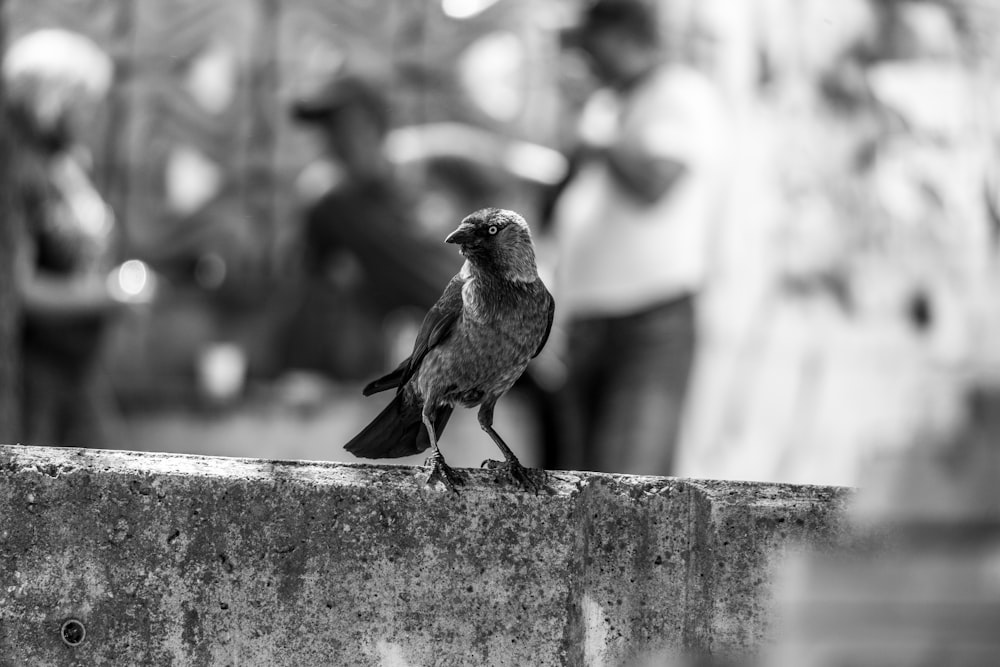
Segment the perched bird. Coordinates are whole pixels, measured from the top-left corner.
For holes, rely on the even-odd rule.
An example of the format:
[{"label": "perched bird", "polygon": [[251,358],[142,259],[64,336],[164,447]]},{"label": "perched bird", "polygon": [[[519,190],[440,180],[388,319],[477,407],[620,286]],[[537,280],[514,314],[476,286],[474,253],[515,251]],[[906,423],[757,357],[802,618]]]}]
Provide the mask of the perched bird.
[{"label": "perched bird", "polygon": [[393,388],[397,392],[387,407],[344,448],[363,458],[397,458],[431,449],[429,483],[440,481],[451,490],[464,482],[445,462],[437,443],[456,405],[469,408],[479,405],[478,423],[504,454],[504,462],[488,461],[483,464],[501,470],[513,482],[527,488],[537,488],[537,482],[492,427],[494,406],[526,369],[530,359],[538,355],[550,334],[555,302],[537,273],[533,243],[527,223],[518,213],[489,207],[468,215],[444,241],[458,245],[466,261],[423,320],[411,354],[395,370],[365,386],[365,396]]}]

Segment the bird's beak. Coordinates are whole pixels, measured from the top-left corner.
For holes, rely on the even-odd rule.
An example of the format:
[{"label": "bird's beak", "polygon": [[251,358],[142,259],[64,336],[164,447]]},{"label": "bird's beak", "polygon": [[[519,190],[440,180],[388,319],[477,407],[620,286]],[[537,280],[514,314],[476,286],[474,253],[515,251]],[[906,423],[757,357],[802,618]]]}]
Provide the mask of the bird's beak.
[{"label": "bird's beak", "polygon": [[462,223],[459,227],[446,237],[445,242],[448,243],[461,245],[470,242],[473,238],[473,228],[470,224]]}]

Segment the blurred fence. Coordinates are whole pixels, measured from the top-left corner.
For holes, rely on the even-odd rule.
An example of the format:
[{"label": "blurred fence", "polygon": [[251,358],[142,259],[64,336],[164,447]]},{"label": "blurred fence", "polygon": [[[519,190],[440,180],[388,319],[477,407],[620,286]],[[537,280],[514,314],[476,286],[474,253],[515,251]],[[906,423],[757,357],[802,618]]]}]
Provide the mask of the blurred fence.
[{"label": "blurred fence", "polygon": [[[479,39],[498,30],[518,35],[519,57],[531,64],[552,58],[528,24],[529,2],[508,2],[471,21],[455,21],[443,15],[438,3],[391,0],[328,3],[315,0],[229,0],[211,3],[85,0],[75,2],[16,0],[8,3],[7,20],[12,38],[39,27],[61,26],[86,34],[108,50],[116,61],[116,85],[113,98],[90,135],[102,184],[127,227],[131,250],[146,259],[166,261],[187,254],[222,253],[235,264],[271,253],[294,213],[291,180],[318,151],[308,136],[292,128],[287,111],[288,103],[346,63],[389,82],[397,125],[444,120],[466,121],[537,139],[553,128],[551,96],[527,95],[501,119],[478,106],[460,89],[456,61]],[[524,67],[536,79],[514,82],[538,92],[549,86],[541,77],[552,76],[552,67]]]},{"label": "blurred fence", "polygon": [[[117,76],[110,100],[87,134],[97,180],[123,224],[125,253],[150,262],[165,279],[160,299],[146,319],[122,324],[109,363],[118,383],[129,386],[128,396],[176,397],[190,394],[198,350],[215,340],[234,341],[249,354],[252,374],[271,364],[276,311],[288,300],[283,288],[287,247],[297,231],[300,213],[293,181],[322,149],[315,137],[292,125],[287,108],[295,96],[308,93],[342,66],[367,73],[389,84],[395,126],[457,120],[517,138],[541,140],[555,131],[554,41],[540,38],[545,29],[529,19],[540,11],[530,2],[505,2],[466,20],[449,17],[438,2],[322,2],[318,0],[225,0],[221,2],[80,0],[76,2],[16,0],[6,3],[5,17],[11,39],[38,28],[59,26],[87,34],[114,57]],[[475,78],[467,72],[485,69],[491,76]]]}]

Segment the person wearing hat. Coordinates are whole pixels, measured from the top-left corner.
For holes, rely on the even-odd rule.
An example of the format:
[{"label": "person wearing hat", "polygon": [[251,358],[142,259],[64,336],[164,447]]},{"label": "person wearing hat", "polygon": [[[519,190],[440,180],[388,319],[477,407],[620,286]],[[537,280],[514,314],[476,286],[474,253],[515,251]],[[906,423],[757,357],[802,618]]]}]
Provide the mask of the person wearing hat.
[{"label": "person wearing hat", "polygon": [[10,215],[18,236],[15,276],[21,307],[21,350],[22,408],[20,432],[6,437],[26,444],[95,447],[115,447],[115,407],[101,367],[103,349],[110,324],[127,306],[108,277],[114,270],[117,234],[114,215],[94,185],[89,174],[89,155],[80,136],[106,97],[113,79],[113,60],[88,37],[61,29],[42,29],[21,36],[12,42],[3,57],[4,110],[10,131],[13,191]]},{"label": "person wearing hat", "polygon": [[665,60],[659,22],[650,5],[633,0],[600,0],[585,10],[579,26],[563,34],[564,45],[581,48],[601,86],[585,103],[578,123],[579,150],[572,176],[553,207],[553,226],[558,252],[556,299],[566,334],[567,398],[580,452],[570,452],[564,466],[611,472],[670,475],[695,345],[696,299],[706,280],[706,247],[724,182],[726,120],[719,97],[709,80],[689,67]]},{"label": "person wearing hat", "polygon": [[322,145],[325,157],[304,170],[298,185],[303,217],[300,245],[304,283],[299,306],[288,325],[283,347],[286,367],[318,372],[334,379],[357,380],[385,370],[390,342],[384,325],[394,314],[411,308],[421,313],[435,303],[441,288],[457,270],[457,261],[440,240],[427,238],[416,223],[413,202],[397,178],[383,146],[391,122],[387,97],[374,81],[353,73],[339,73],[313,94],[295,100],[290,115],[301,127],[311,129]]}]

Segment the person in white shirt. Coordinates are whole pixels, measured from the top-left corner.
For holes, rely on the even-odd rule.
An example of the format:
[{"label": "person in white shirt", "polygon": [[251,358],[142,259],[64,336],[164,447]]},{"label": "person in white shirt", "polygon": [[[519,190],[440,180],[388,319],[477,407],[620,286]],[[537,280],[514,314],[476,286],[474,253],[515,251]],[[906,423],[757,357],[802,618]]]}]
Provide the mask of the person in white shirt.
[{"label": "person in white shirt", "polygon": [[695,344],[695,298],[706,281],[709,235],[724,192],[726,113],[711,83],[695,70],[663,59],[658,21],[649,6],[636,0],[600,0],[588,9],[572,40],[588,55],[595,74],[605,87],[593,93],[581,113],[579,131],[580,146],[575,172],[556,202],[552,215],[558,255],[556,301],[567,335],[568,397],[578,455],[562,462],[567,467],[640,474],[670,474]]}]

